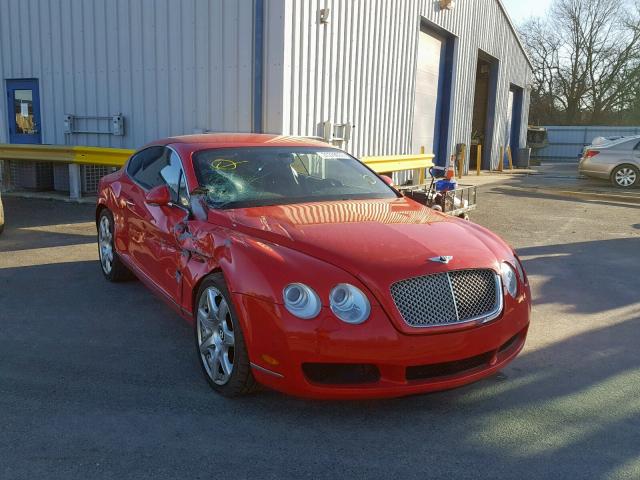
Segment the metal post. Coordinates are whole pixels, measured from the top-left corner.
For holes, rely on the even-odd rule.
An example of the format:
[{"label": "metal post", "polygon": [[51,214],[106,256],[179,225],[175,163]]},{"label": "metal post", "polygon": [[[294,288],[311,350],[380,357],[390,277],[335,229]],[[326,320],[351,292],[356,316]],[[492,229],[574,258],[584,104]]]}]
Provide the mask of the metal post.
[{"label": "metal post", "polygon": [[462,178],[464,171],[465,162],[466,158],[466,144],[462,144],[461,149],[459,154],[458,165],[458,178]]},{"label": "metal post", "polygon": [[[421,185],[425,183],[425,170],[426,169],[422,168],[420,169],[419,170],[419,185]],[[425,147],[421,145],[420,150],[420,154],[423,155],[424,155],[425,151]]]},{"label": "metal post", "polygon": [[476,165],[477,171],[477,175],[480,176],[481,168],[482,150],[482,146],[483,145],[479,144],[477,146],[477,167]]},{"label": "metal post", "polygon": [[70,198],[76,200],[81,199],[81,183],[80,166],[77,164],[69,164],[69,186]]}]

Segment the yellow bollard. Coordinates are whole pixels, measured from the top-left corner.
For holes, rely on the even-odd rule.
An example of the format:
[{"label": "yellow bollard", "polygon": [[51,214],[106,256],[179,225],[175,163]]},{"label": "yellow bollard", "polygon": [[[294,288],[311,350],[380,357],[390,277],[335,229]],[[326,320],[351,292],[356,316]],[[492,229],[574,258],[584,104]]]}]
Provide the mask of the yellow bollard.
[{"label": "yellow bollard", "polygon": [[504,150],[504,146],[500,146],[500,154],[498,166],[498,171],[501,172],[503,171]]},{"label": "yellow bollard", "polygon": [[509,169],[512,170],[513,170],[513,166],[512,155],[510,147],[511,146],[507,146],[507,153],[509,164]]},{"label": "yellow bollard", "polygon": [[477,163],[476,167],[477,171],[477,175],[480,176],[481,168],[482,149],[482,145],[478,143],[477,148]]}]

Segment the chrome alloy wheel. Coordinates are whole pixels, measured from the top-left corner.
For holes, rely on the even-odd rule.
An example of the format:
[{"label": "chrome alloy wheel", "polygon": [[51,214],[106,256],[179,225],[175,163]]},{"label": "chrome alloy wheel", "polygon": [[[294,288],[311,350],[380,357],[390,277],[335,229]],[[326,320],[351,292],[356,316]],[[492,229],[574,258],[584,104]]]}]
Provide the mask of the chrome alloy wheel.
[{"label": "chrome alloy wheel", "polygon": [[615,181],[619,186],[628,187],[632,185],[636,182],[637,178],[637,173],[633,168],[629,167],[623,167],[616,171],[615,176]]},{"label": "chrome alloy wheel", "polygon": [[100,262],[104,273],[108,275],[111,273],[113,266],[113,236],[109,218],[105,215],[100,219],[98,237]]},{"label": "chrome alloy wheel", "polygon": [[220,291],[214,287],[208,287],[202,293],[198,304],[197,321],[197,340],[201,358],[206,371],[211,380],[218,385],[225,385],[230,379],[234,366],[235,340],[230,310],[226,300]]}]

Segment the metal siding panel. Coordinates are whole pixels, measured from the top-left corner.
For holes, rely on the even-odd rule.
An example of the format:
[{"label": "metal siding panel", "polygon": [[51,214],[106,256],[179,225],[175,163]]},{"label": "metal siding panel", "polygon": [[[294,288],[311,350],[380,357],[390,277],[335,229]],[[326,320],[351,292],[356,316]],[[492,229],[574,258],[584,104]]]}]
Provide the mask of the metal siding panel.
[{"label": "metal siding panel", "polygon": [[[88,0],[81,2],[66,0],[29,0],[24,2],[0,1],[0,41],[4,47],[0,55],[0,72],[3,78],[39,78],[40,84],[43,142],[65,144],[62,125],[64,113],[107,116],[120,112],[125,116],[126,137],[101,135],[74,135],[69,139],[73,144],[105,145],[119,147],[135,147],[161,136],[190,133],[197,129],[250,131],[252,51],[251,25],[253,17],[252,0],[184,0],[131,2],[127,0]],[[6,99],[0,105],[0,139],[6,139]]]},{"label": "metal siding panel", "polygon": [[213,2],[210,6],[211,24],[209,30],[209,59],[210,63],[209,68],[210,75],[209,92],[211,99],[210,128],[215,131],[223,130],[226,123],[224,104],[224,97],[219,96],[219,90],[225,88],[221,85],[223,81],[224,63],[223,53],[224,43],[223,27],[224,21],[223,10],[223,2]]},{"label": "metal siding panel", "polygon": [[[525,139],[529,93],[526,89],[530,68],[496,0],[471,0],[458,3],[452,11],[440,10],[436,2],[424,0],[408,0],[392,4],[384,0],[333,0],[327,4],[331,9],[330,25],[317,27],[317,10],[326,3],[293,0],[292,31],[286,57],[292,59],[291,74],[292,93],[295,99],[282,122],[284,133],[304,135],[312,134],[312,125],[327,120],[338,122],[349,121],[356,126],[348,150],[357,155],[410,153],[413,122],[412,109],[415,81],[415,59],[419,18],[423,17],[458,37],[455,47],[449,151],[453,149],[456,143],[470,143],[477,49],[482,49],[500,60],[493,147],[494,165],[500,145],[505,143],[506,98],[510,82],[524,87],[521,141]],[[326,35],[317,34],[318,28],[324,28]],[[340,54],[345,54],[344,62],[340,62]],[[489,24],[493,28],[478,28]]]},{"label": "metal siding panel", "polygon": [[292,28],[291,2],[286,0],[277,2],[269,1],[265,2],[264,60],[263,69],[264,76],[263,83],[263,130],[268,133],[280,133],[283,129],[284,122],[288,123],[292,120],[291,111],[291,88],[295,88],[292,78],[296,78],[300,83],[301,79],[299,74],[293,72],[295,61],[286,59],[292,54],[291,43]]},{"label": "metal siding panel", "polygon": [[[210,105],[209,91],[207,87],[207,76],[209,64],[211,60],[206,54],[206,50],[209,44],[209,3],[205,0],[196,0],[194,11],[195,19],[193,41],[192,47],[198,58],[194,65],[194,90],[193,94],[194,98],[194,107],[196,114],[194,120],[196,129],[205,129],[208,125],[208,121]],[[206,106],[205,108],[198,108],[198,104]]]},{"label": "metal siding panel", "polygon": [[168,0],[156,0],[156,11],[149,11],[149,16],[153,15],[153,20],[156,26],[154,30],[154,43],[156,48],[157,56],[154,60],[155,64],[154,70],[155,82],[157,86],[157,98],[155,102],[158,108],[157,117],[157,133],[159,137],[166,136],[181,129],[182,123],[181,118],[171,112],[179,112],[180,105],[179,100],[180,93],[178,89],[177,80],[179,73],[181,58],[180,53],[177,49],[181,42],[181,30],[179,22],[179,5],[175,4],[173,8]]},{"label": "metal siding panel", "polygon": [[252,96],[253,74],[253,33],[252,35],[254,6],[252,0],[243,0],[238,2],[239,16],[239,24],[238,33],[236,41],[239,50],[238,95],[239,102],[236,106],[238,117],[237,131],[248,132],[252,131]]}]

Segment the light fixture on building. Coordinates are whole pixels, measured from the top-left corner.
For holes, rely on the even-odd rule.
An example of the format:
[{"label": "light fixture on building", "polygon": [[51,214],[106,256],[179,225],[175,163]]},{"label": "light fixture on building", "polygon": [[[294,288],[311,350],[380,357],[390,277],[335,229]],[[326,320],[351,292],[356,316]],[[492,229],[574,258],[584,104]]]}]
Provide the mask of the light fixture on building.
[{"label": "light fixture on building", "polygon": [[441,9],[450,10],[452,10],[455,6],[455,1],[453,0],[439,0],[439,5]]},{"label": "light fixture on building", "polygon": [[330,9],[328,8],[323,8],[319,10],[318,15],[318,20],[319,24],[324,25],[328,24],[329,22]]}]

